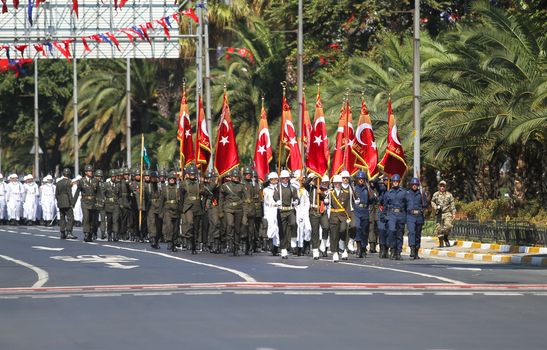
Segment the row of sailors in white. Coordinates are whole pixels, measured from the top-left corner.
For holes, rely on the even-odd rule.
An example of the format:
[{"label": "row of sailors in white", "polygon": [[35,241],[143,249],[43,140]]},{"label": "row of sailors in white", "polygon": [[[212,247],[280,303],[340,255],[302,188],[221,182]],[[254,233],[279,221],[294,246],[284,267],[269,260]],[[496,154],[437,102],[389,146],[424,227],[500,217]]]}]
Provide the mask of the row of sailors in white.
[{"label": "row of sailors in white", "polygon": [[[53,221],[59,215],[55,197],[55,187],[52,175],[47,175],[40,186],[37,185],[32,175],[26,175],[23,179],[24,183],[21,183],[17,174],[12,174],[8,176],[8,182],[4,181],[3,174],[0,173],[0,221],[19,221],[22,219],[28,222],[33,222],[41,219],[47,222]],[[79,197],[74,209],[75,221],[81,221],[83,217]],[[72,180],[73,185],[72,189],[73,195],[77,188],[77,183],[79,176]]]}]

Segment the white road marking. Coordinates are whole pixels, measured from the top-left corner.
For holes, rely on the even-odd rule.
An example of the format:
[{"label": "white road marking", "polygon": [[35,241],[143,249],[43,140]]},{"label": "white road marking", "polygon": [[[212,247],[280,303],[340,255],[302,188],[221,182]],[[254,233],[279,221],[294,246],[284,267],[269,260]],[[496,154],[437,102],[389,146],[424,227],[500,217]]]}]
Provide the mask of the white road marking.
[{"label": "white road marking", "polygon": [[484,292],[483,295],[488,296],[520,296],[524,295],[522,293],[508,292]]},{"label": "white road marking", "polygon": [[[398,269],[392,268],[383,267],[371,265],[351,263],[347,262],[339,262],[339,264],[349,265],[367,268],[371,268],[376,269],[385,270],[404,273],[416,275],[429,278],[436,279],[440,280],[444,282],[456,284],[467,284],[461,281],[460,281],[439,276],[432,275],[418,272]],[[325,261],[330,263],[330,261],[324,260],[319,261]]]},{"label": "white road marking", "polygon": [[220,295],[224,292],[220,291],[190,291],[188,292],[184,292],[185,295]]},{"label": "white road marking", "polygon": [[257,282],[255,279],[246,273],[233,269],[217,265],[205,263],[200,262],[175,256],[163,253],[132,248],[124,247],[109,245],[102,245],[103,247],[107,247],[117,249],[137,252],[151,254],[182,261],[189,263],[213,268],[218,269],[229,272],[235,274],[243,279],[247,282]]},{"label": "white road marking", "polygon": [[234,291],[233,293],[237,295],[270,295],[273,293],[269,291]]},{"label": "white road marking", "polygon": [[34,271],[38,276],[38,280],[32,286],[32,288],[38,288],[43,286],[49,279],[49,274],[44,270],[40,268],[20,260],[15,259],[4,255],[0,255],[0,258],[13,262],[28,268]]},{"label": "white road marking", "polygon": [[81,294],[81,296],[86,297],[115,297],[122,296],[122,294],[120,293],[92,293],[88,294]]},{"label": "white road marking", "polygon": [[424,294],[420,292],[385,292],[382,294],[389,296],[399,296],[403,295],[405,296],[409,295],[410,296],[421,296]]},{"label": "white road marking", "polygon": [[435,292],[434,295],[441,296],[470,296],[475,294],[472,292]]},{"label": "white road marking", "polygon": [[140,266],[138,265],[123,265],[119,263],[107,263],[107,267],[111,268],[122,269],[131,269],[135,268]]},{"label": "white road marking", "polygon": [[47,236],[47,238],[53,239],[57,239],[57,240],[61,238],[54,236]]},{"label": "white road marking", "polygon": [[443,268],[451,270],[471,271],[482,271],[482,269],[480,268],[471,268],[461,267],[452,267],[445,265],[431,265],[432,267],[436,267]]},{"label": "white road marking", "polygon": [[63,248],[47,247],[43,246],[33,246],[31,247],[38,250],[53,251],[61,251],[65,249]]},{"label": "white road marking", "polygon": [[268,263],[271,265],[281,267],[296,269],[306,269],[309,267],[307,266],[300,266],[287,264],[281,263]]},{"label": "white road marking", "polygon": [[138,259],[124,256],[120,255],[80,255],[76,256],[51,256],[52,259],[70,262],[95,263],[105,263],[106,267],[120,269],[130,269],[135,268],[140,266],[138,265],[124,265],[120,264],[129,262],[138,261]]},{"label": "white road marking", "polygon": [[29,296],[33,299],[39,299],[56,298],[68,298],[72,296],[69,294],[52,294],[50,295],[35,295]]},{"label": "white road marking", "polygon": [[132,293],[133,296],[169,296],[173,295],[173,292],[135,292],[137,293]]},{"label": "white road marking", "polygon": [[373,293],[371,292],[353,291],[340,291],[338,292],[334,292],[335,295],[355,296],[369,295],[373,295]]},{"label": "white road marking", "polygon": [[32,233],[24,232],[19,232],[19,234],[24,235],[34,235]]},{"label": "white road marking", "polygon": [[282,293],[286,295],[323,295],[323,292],[315,291],[286,291]]},{"label": "white road marking", "polygon": [[34,234],[34,236],[41,237],[46,237],[46,235],[42,234]]}]

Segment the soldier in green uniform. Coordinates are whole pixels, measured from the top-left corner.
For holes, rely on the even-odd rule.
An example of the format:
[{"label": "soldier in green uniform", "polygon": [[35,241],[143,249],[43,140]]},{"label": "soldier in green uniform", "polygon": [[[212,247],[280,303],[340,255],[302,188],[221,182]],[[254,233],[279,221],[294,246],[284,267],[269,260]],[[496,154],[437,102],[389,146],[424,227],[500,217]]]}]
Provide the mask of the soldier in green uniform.
[{"label": "soldier in green uniform", "polygon": [[252,171],[252,175],[256,188],[255,197],[253,201],[255,208],[255,213],[254,222],[255,230],[256,234],[255,235],[254,252],[262,252],[266,250],[268,239],[266,232],[266,229],[262,229],[264,216],[263,203],[263,190],[261,182],[259,181],[257,172],[254,168]]},{"label": "soldier in green uniform", "polygon": [[453,218],[456,212],[455,201],[453,196],[450,192],[446,191],[446,183],[444,180],[439,183],[439,191],[435,192],[431,200],[432,208],[435,214],[436,221],[435,228],[435,234],[437,235],[439,242],[439,247],[443,247],[445,246],[450,247],[449,235],[453,225]]},{"label": "soldier in green uniform", "polygon": [[243,183],[244,187],[243,214],[242,223],[242,238],[245,255],[252,255],[257,244],[258,232],[255,221],[257,216],[255,203],[259,200],[260,193],[259,192],[259,185],[254,181],[251,167],[245,167],[243,174],[244,175],[244,179]]},{"label": "soldier in green uniform", "polygon": [[60,215],[60,219],[59,223],[60,229],[60,239],[77,239],[72,233],[74,223],[73,204],[75,201],[72,195],[71,170],[65,167],[62,172],[62,178],[56,183],[55,192],[55,196]]},{"label": "soldier in green uniform", "polygon": [[218,208],[219,200],[219,194],[220,186],[218,185],[217,178],[212,170],[206,172],[203,186],[204,190],[204,206],[206,211],[207,229],[207,241],[210,246],[210,251],[215,254],[219,254],[221,252],[220,229],[219,206]]},{"label": "soldier in green uniform", "polygon": [[130,169],[126,167],[121,170],[122,175],[121,179],[118,183],[119,204],[120,220],[118,236],[119,239],[127,239],[128,229],[128,223],[131,206],[131,193],[129,184],[130,178],[129,180]]},{"label": "soldier in green uniform", "polygon": [[94,229],[96,210],[96,199],[98,188],[98,181],[93,176],[93,167],[87,164],[84,168],[85,175],[78,182],[76,191],[74,197],[74,203],[77,199],[81,192],[82,196],[81,204],[83,216],[83,224],[84,242],[92,242],[93,240],[92,234]]},{"label": "soldier in green uniform", "polygon": [[377,253],[376,246],[378,242],[378,209],[379,201],[378,196],[375,190],[377,180],[373,179],[369,179],[369,186],[372,191],[372,196],[370,200],[369,207],[369,216],[370,220],[369,225],[369,253]]},{"label": "soldier in green uniform", "polygon": [[[320,227],[322,230],[322,236],[326,240],[328,236],[329,224],[329,219],[324,201],[328,192],[328,185],[329,179],[327,175],[324,175],[322,179],[318,179],[315,174],[310,174],[304,184],[305,189],[308,191],[310,199],[310,205],[309,214],[312,231],[311,235],[312,255],[314,260],[318,260],[320,255],[319,250],[321,239],[319,231]],[[325,246],[324,253],[327,250]]]},{"label": "soldier in green uniform", "polygon": [[179,223],[183,205],[183,193],[177,185],[177,175],[175,171],[171,171],[168,176],[168,185],[161,191],[159,203],[159,212],[161,213],[163,220],[162,232],[166,241],[168,244],[168,249],[176,253],[177,249],[174,241],[176,232],[178,232]]},{"label": "soldier in green uniform", "polygon": [[299,204],[299,199],[297,191],[290,183],[290,173],[286,170],[282,170],[280,174],[280,180],[279,185],[274,192],[273,198],[279,205],[279,214],[278,218],[279,234],[282,259],[288,259],[288,250],[290,247],[291,238],[297,236],[296,215],[295,206]]},{"label": "soldier in green uniform", "polygon": [[96,240],[97,238],[97,233],[100,227],[101,235],[101,239],[105,240],[106,236],[106,224],[104,208],[104,192],[103,171],[99,169],[94,171],[94,176],[97,181],[98,188],[97,186],[96,204],[95,206],[96,210],[96,214],[94,218],[93,233],[93,239]]},{"label": "soldier in green uniform", "polygon": [[146,221],[146,211],[147,209],[145,205],[144,196],[141,198],[140,190],[141,182],[141,174],[140,169],[135,169],[133,172],[133,178],[131,182],[130,181],[131,197],[130,231],[132,235],[131,239],[134,241],[144,242],[146,235],[147,226]]},{"label": "soldier in green uniform", "polygon": [[234,256],[239,255],[239,247],[241,234],[243,213],[244,186],[240,182],[240,176],[239,171],[237,168],[230,171],[230,181],[224,183],[220,189],[220,211],[224,213],[225,221],[225,230],[228,252],[232,252]]},{"label": "soldier in green uniform", "polygon": [[118,192],[119,188],[117,185],[117,170],[110,170],[110,180],[105,181],[102,188],[104,196],[104,222],[106,226],[106,230],[107,236],[108,241],[118,241],[119,209],[119,205],[118,200],[119,196]]},{"label": "soldier in green uniform", "polygon": [[[330,233],[330,249],[333,254],[333,262],[339,262],[339,240],[346,240],[351,220],[350,208],[351,196],[349,189],[344,189],[342,186],[342,177],[336,174],[333,178],[333,183],[334,189],[331,189],[329,193],[329,197],[326,203],[330,205],[330,215],[329,219]],[[343,253],[342,258],[347,260],[348,256],[347,249]]]},{"label": "soldier in green uniform", "polygon": [[201,240],[200,238],[201,226],[201,219],[204,212],[201,199],[202,192],[200,184],[197,176],[198,170],[195,165],[191,164],[186,169],[187,178],[182,182],[181,186],[184,197],[184,203],[182,215],[183,225],[183,238],[190,242],[190,247],[192,254],[197,254],[197,248]]},{"label": "soldier in green uniform", "polygon": [[158,219],[160,215],[159,206],[160,192],[158,186],[158,177],[156,171],[145,171],[144,182],[144,197],[146,201],[147,213],[147,228],[151,247],[155,249],[159,249],[160,231],[158,229],[159,220]]}]

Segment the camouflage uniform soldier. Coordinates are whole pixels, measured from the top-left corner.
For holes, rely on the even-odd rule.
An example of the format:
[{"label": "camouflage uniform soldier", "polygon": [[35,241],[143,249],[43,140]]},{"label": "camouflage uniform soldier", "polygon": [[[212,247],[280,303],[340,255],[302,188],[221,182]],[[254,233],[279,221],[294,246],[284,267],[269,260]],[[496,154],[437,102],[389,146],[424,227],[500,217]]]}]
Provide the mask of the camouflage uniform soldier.
[{"label": "camouflage uniform soldier", "polygon": [[110,170],[110,181],[105,181],[102,188],[104,196],[104,222],[106,229],[107,237],[108,241],[118,241],[119,211],[119,204],[118,202],[119,196],[118,192],[119,188],[117,185],[117,170]]},{"label": "camouflage uniform soldier", "polygon": [[256,213],[256,209],[255,205],[256,199],[259,194],[259,189],[258,184],[254,183],[252,176],[252,171],[250,167],[246,167],[243,173],[244,177],[244,181],[243,183],[245,191],[244,193],[242,227],[243,225],[242,236],[244,250],[246,255],[252,254],[254,250],[255,241],[257,234],[255,223]]},{"label": "camouflage uniform soldier", "polygon": [[197,178],[197,173],[198,171],[195,165],[189,165],[186,171],[188,178],[184,180],[181,187],[184,195],[184,201],[182,217],[184,224],[183,226],[184,230],[183,237],[190,240],[190,245],[192,254],[197,254],[197,246],[200,242],[201,220],[203,213],[203,208],[201,200],[201,191],[199,181]]},{"label": "camouflage uniform soldier", "polygon": [[268,239],[266,232],[267,231],[262,229],[262,222],[264,214],[263,211],[263,196],[262,187],[259,181],[257,172],[253,168],[252,174],[256,188],[254,201],[255,211],[254,226],[255,224],[255,238],[254,251],[257,252],[264,251],[266,247],[266,243]]},{"label": "camouflage uniform soldier", "polygon": [[231,182],[227,182],[222,185],[220,189],[220,196],[221,212],[223,212],[225,216],[226,232],[228,251],[232,251],[234,256],[239,255],[239,247],[243,213],[244,186],[240,182],[240,177],[238,168],[231,171]]},{"label": "camouflage uniform soldier", "polygon": [[73,199],[71,187],[72,187],[70,178],[71,176],[71,170],[65,167],[62,172],[63,177],[57,182],[55,189],[55,196],[60,215],[60,219],[59,223],[60,229],[60,238],[63,239],[77,239],[72,233],[74,223],[73,204],[76,201]]},{"label": "camouflage uniform soldier", "polygon": [[92,234],[94,230],[95,217],[96,213],[96,199],[98,188],[98,181],[93,176],[93,167],[90,165],[86,165],[84,169],[85,175],[83,178],[78,181],[77,188],[74,197],[74,203],[78,198],[79,194],[82,193],[82,197],[81,204],[83,216],[83,222],[84,242],[92,242],[93,240]]},{"label": "camouflage uniform soldier", "polygon": [[217,182],[217,179],[212,171],[208,171],[205,176],[204,187],[205,191],[204,198],[205,207],[208,224],[207,223],[208,228],[207,233],[208,237],[207,240],[211,246],[210,247],[211,252],[217,254],[221,252],[219,205],[219,194],[220,187]]},{"label": "camouflage uniform soldier", "polygon": [[118,187],[120,215],[119,219],[120,221],[118,235],[119,233],[119,239],[127,239],[128,227],[128,223],[131,206],[131,193],[129,183],[129,176],[130,172],[128,168],[122,168],[122,178],[118,183]]},{"label": "camouflage uniform soldier", "polygon": [[147,229],[151,245],[152,248],[156,249],[160,248],[158,243],[160,236],[158,228],[159,221],[158,219],[160,215],[159,206],[160,192],[158,188],[158,177],[156,172],[146,170],[144,173],[144,195],[147,211]]},{"label": "camouflage uniform soldier", "polygon": [[93,239],[97,239],[97,232],[100,227],[101,234],[101,239],[105,240],[106,236],[106,223],[104,207],[104,189],[103,174],[102,170],[99,169],[94,171],[94,176],[97,181],[98,187],[97,186],[96,207],[96,214],[94,218],[93,233]]},{"label": "camouflage uniform soldier", "polygon": [[436,219],[435,232],[439,241],[439,247],[445,246],[450,247],[450,243],[448,237],[453,226],[453,217],[456,211],[454,198],[452,194],[446,190],[446,182],[442,180],[439,184],[439,191],[435,192],[431,200],[432,209],[434,210]]},{"label": "camouflage uniform soldier", "polygon": [[168,174],[168,185],[161,191],[159,203],[159,212],[161,213],[163,220],[162,232],[166,241],[168,244],[168,250],[175,252],[177,251],[174,240],[178,231],[180,216],[183,205],[183,195],[181,190],[177,186],[177,173],[173,171]]}]

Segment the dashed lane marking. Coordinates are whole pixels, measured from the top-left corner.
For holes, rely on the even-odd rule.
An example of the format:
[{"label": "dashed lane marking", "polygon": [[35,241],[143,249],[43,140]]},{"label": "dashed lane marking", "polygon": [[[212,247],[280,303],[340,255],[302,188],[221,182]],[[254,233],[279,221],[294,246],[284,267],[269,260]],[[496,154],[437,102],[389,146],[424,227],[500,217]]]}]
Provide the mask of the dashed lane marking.
[{"label": "dashed lane marking", "polygon": [[287,268],[296,269],[306,269],[310,266],[303,266],[293,265],[282,263],[277,263],[273,262],[275,263],[268,263],[268,264],[275,266]]}]

